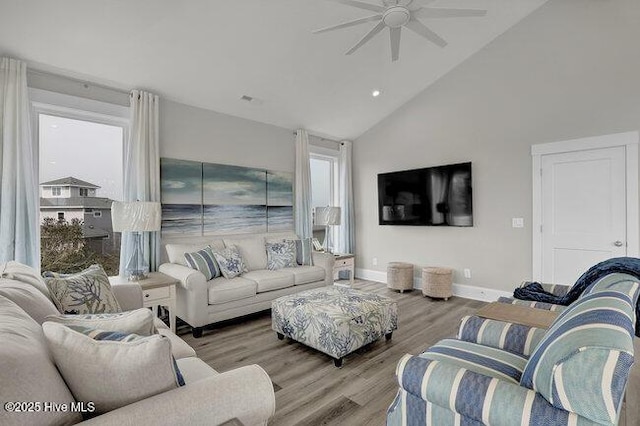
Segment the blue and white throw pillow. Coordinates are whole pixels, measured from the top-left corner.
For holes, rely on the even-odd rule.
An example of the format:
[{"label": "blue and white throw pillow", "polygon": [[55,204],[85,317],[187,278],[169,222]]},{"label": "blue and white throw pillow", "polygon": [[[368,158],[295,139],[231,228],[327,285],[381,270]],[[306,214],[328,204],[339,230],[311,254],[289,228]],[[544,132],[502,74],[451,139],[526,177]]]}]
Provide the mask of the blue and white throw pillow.
[{"label": "blue and white throw pillow", "polygon": [[184,253],[186,263],[193,269],[197,270],[205,275],[206,280],[208,281],[214,278],[220,277],[222,274],[219,266],[214,256],[211,246],[207,246],[206,248],[192,253]]},{"label": "blue and white throw pillow", "polygon": [[292,240],[285,240],[281,242],[266,242],[267,258],[267,266],[269,270],[276,270],[289,267],[297,267],[296,256],[296,243]]},{"label": "blue and white throw pillow", "polygon": [[225,278],[230,279],[234,278],[248,271],[242,256],[236,246],[232,245],[223,249],[213,250],[213,254],[220,268],[222,274]]}]

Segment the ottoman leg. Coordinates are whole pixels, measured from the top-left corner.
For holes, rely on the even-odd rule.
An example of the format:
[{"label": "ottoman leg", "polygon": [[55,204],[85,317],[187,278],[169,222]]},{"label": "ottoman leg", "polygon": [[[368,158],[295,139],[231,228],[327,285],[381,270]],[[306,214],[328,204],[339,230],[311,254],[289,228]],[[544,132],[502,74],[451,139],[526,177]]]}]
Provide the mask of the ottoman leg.
[{"label": "ottoman leg", "polygon": [[343,363],[343,358],[334,358],[334,363],[335,367],[340,368],[342,367]]},{"label": "ottoman leg", "polygon": [[284,339],[284,335],[281,333],[277,332],[276,334],[278,339],[281,340],[283,340]]},{"label": "ottoman leg", "polygon": [[389,333],[388,332],[385,336],[386,341],[390,341],[392,338],[392,336],[393,332]]}]

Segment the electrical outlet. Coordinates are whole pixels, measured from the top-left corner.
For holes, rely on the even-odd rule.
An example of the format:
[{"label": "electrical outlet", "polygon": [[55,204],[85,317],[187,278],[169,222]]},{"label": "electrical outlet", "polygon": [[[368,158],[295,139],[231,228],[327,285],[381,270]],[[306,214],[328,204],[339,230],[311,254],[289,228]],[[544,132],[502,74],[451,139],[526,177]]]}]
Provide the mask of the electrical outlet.
[{"label": "electrical outlet", "polygon": [[464,277],[468,279],[472,278],[471,277],[471,270],[467,268],[465,268],[463,272],[464,272]]},{"label": "electrical outlet", "polygon": [[512,218],[512,227],[515,228],[523,228],[524,226],[524,219],[522,218]]},{"label": "electrical outlet", "polygon": [[377,257],[373,257],[372,261],[372,265],[375,266],[379,265],[378,264],[378,259]]}]

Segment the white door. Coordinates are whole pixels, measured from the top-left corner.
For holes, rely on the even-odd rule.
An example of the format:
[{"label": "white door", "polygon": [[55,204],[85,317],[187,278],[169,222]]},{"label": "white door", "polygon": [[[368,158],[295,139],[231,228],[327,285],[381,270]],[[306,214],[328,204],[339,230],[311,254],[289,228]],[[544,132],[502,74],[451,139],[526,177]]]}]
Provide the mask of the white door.
[{"label": "white door", "polygon": [[541,156],[541,217],[542,281],[546,282],[571,285],[589,267],[603,260],[627,255],[626,182],[626,167],[625,146],[544,155]]}]

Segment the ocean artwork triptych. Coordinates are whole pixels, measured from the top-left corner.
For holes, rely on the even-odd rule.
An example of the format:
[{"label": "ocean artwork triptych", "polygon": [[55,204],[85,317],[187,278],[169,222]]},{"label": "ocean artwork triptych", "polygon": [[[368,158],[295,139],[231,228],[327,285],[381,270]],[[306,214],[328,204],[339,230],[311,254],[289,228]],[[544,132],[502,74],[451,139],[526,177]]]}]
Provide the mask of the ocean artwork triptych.
[{"label": "ocean artwork triptych", "polygon": [[289,172],[280,172],[244,167],[165,158],[161,158],[161,180],[162,230],[164,234],[203,236],[245,233],[257,233],[276,232],[293,230],[293,174]]}]

